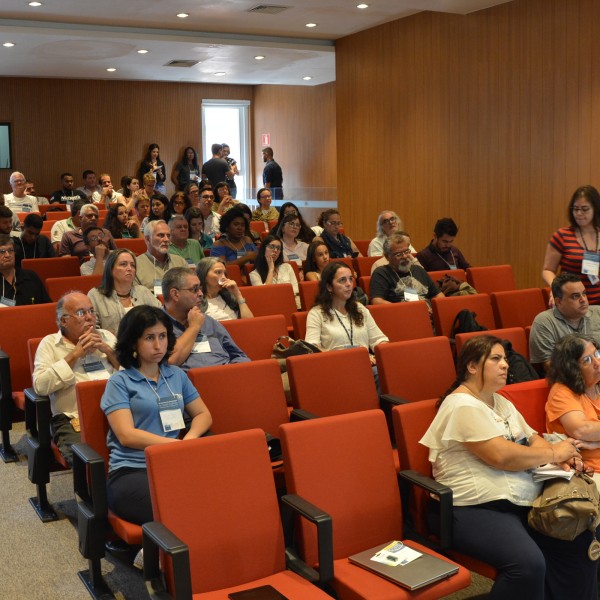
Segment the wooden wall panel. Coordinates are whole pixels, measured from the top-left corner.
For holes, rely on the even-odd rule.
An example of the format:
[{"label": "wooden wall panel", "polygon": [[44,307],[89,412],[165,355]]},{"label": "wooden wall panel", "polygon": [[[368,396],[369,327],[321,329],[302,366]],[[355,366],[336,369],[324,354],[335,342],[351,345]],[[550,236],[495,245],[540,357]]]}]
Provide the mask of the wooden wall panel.
[{"label": "wooden wall panel", "polygon": [[583,184],[600,185],[600,58],[594,48],[593,27],[600,16],[599,0],[517,0],[466,16],[424,12],[338,40],[336,51],[336,88],[339,202],[347,231],[357,239],[374,236],[373,222],[380,209],[393,208],[401,215],[418,249],[428,244],[435,219],[451,215],[461,227],[457,243],[473,264],[512,263],[520,286],[541,286],[540,272],[547,241],[554,230],[566,223],[566,205],[575,188]]}]

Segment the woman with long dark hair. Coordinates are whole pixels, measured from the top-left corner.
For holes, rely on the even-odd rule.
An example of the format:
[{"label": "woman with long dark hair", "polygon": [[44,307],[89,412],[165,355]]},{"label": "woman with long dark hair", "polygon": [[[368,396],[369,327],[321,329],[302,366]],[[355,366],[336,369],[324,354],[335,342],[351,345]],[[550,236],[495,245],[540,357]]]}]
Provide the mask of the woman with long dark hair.
[{"label": "woman with long dark hair", "polygon": [[109,208],[104,224],[104,227],[110,231],[114,239],[131,238],[136,238],[140,236],[140,228],[135,219],[129,217],[129,212],[125,204],[118,203]]},{"label": "woman with long dark hair", "polygon": [[150,144],[147,152],[140,166],[140,178],[141,180],[146,173],[151,173],[155,179],[155,188],[159,193],[166,194],[166,188],[165,184],[166,178],[166,166],[160,158],[159,151],[159,145],[155,143]]},{"label": "woman with long dark hair", "polygon": [[201,171],[196,150],[192,147],[187,146],[183,151],[181,159],[177,164],[172,175],[172,181],[175,185],[178,191],[183,191],[189,183],[198,183],[200,180]]}]

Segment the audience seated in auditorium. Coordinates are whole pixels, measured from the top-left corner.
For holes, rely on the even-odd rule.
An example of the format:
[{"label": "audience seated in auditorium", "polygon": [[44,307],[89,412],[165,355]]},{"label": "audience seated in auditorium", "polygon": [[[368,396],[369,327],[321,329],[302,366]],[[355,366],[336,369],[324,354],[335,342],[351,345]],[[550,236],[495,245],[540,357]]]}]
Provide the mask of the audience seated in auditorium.
[{"label": "audience seated in auditorium", "polygon": [[461,269],[465,270],[471,266],[464,257],[461,252],[453,243],[458,232],[458,228],[454,221],[450,218],[442,218],[437,221],[434,228],[433,238],[428,246],[417,253],[416,257],[426,271],[433,271],[453,269]]},{"label": "audience seated in auditorium", "polygon": [[162,294],[161,284],[164,274],[173,267],[188,267],[185,259],[177,255],[169,254],[170,236],[170,228],[164,220],[153,220],[148,223],[144,230],[144,236],[147,252],[137,258],[137,266],[135,283],[144,286],[154,292],[155,296]]},{"label": "audience seated in auditorium", "polygon": [[306,281],[318,281],[321,279],[321,275],[324,269],[330,261],[329,250],[326,244],[319,238],[311,242],[307,250],[307,256],[304,277]]},{"label": "audience seated in auditorium", "polygon": [[[123,200],[120,202],[126,202],[127,214],[131,215],[135,207],[136,201],[144,192],[140,190],[140,184],[138,178],[126,175],[121,178],[122,191],[118,190],[123,196]],[[136,219],[139,225],[142,221],[136,218]]]},{"label": "audience seated in auditorium", "polygon": [[162,280],[162,289],[165,305],[164,310],[171,319],[177,340],[173,353],[169,359],[169,364],[177,365],[186,370],[192,368],[250,361],[246,355],[235,343],[224,327],[216,320],[202,312],[200,305],[203,294],[198,276],[187,267],[169,269]]},{"label": "audience seated in auditorium", "polygon": [[[90,255],[90,250],[83,240],[83,231],[89,227],[98,225],[98,208],[92,204],[84,204],[80,210],[81,224],[78,229],[66,231],[62,237],[59,248],[59,256],[65,256],[70,255],[79,257],[81,262]],[[117,249],[112,235],[108,229],[101,228],[104,235],[104,242],[110,250]]]},{"label": "audience seated in auditorium", "polygon": [[[383,243],[388,236],[397,231],[403,230],[403,225],[402,221],[395,212],[387,210],[380,212],[377,220],[376,233],[376,237],[372,239],[369,245],[367,254],[370,256],[383,256]],[[416,253],[416,252],[411,245],[411,252]]]},{"label": "audience seated in auditorium", "polygon": [[252,221],[263,221],[267,223],[279,219],[279,213],[275,207],[271,206],[272,196],[270,189],[266,188],[260,188],[257,193],[257,199],[259,206],[257,209],[252,212]]},{"label": "audience seated in auditorium", "polygon": [[139,192],[134,195],[134,199],[133,206],[136,219],[140,226],[140,234],[143,230],[142,223],[149,217],[150,211],[150,199],[143,190],[139,190]]},{"label": "audience seated in auditorium", "polygon": [[212,209],[222,216],[226,212],[235,206],[239,204],[239,201],[235,200],[231,194],[229,186],[225,181],[222,181],[213,186],[213,190],[215,195],[215,202],[213,205]]},{"label": "audience seated in auditorium", "polygon": [[529,340],[530,359],[531,363],[547,370],[552,352],[558,341],[568,334],[573,333],[579,333],[589,335],[600,341],[600,306],[590,306],[587,299],[585,287],[579,275],[567,272],[563,272],[552,281],[552,292],[554,299],[554,307],[536,315],[532,325]]},{"label": "audience seated in auditorium", "polygon": [[79,382],[102,379],[107,379],[119,366],[114,352],[115,338],[111,332],[96,328],[96,318],[91,301],[87,296],[79,292],[73,292],[64,296],[57,302],[56,317],[59,332],[44,337],[36,351],[33,376],[33,385],[37,394],[49,396],[52,414],[51,426],[55,443],[69,464],[73,463],[71,445],[80,441],[80,431],[75,386]]},{"label": "audience seated in auditorium", "polygon": [[191,204],[189,200],[186,196],[184,192],[176,192],[169,198],[169,206],[171,214],[174,216],[178,214],[181,215],[185,214],[185,211],[191,207]]},{"label": "audience seated in auditorium", "polygon": [[283,254],[285,262],[295,262],[301,271],[303,262],[307,258],[308,244],[299,239],[299,235],[301,228],[301,221],[299,216],[296,212],[292,212],[281,220],[279,225],[275,233],[281,240],[283,244]]},{"label": "audience seated in auditorium", "polygon": [[3,205],[0,205],[0,233],[16,237],[20,237],[21,227],[20,222],[16,214],[12,212],[9,208]]},{"label": "audience seated in auditorium", "polygon": [[60,243],[65,232],[79,229],[81,225],[80,211],[88,202],[80,199],[74,201],[70,208],[71,216],[66,219],[58,220],[52,225],[51,232],[51,242],[55,245],[55,249],[58,250]]},{"label": "audience seated in auditorium", "polygon": [[128,249],[120,248],[110,253],[105,262],[101,285],[90,290],[88,295],[93,305],[96,315],[98,328],[107,330],[116,335],[121,321],[125,314],[134,306],[144,304],[160,308],[162,304],[150,290],[143,286],[134,284],[136,272],[136,256]]},{"label": "audience seated in auditorium", "polygon": [[431,298],[444,296],[423,268],[415,263],[410,251],[410,236],[404,232],[396,232],[386,239],[383,246],[384,255],[388,261],[388,264],[376,268],[371,277],[370,286],[371,303],[376,304],[394,303],[408,301],[426,300],[429,307]]},{"label": "audience seated in auditorium", "polygon": [[43,225],[43,220],[38,214],[29,214],[24,218],[23,230],[19,238],[15,238],[15,260],[17,268],[21,266],[21,261],[25,258],[46,258],[55,257],[56,253],[50,239],[40,233]]},{"label": "audience seated in auditorium", "polygon": [[220,222],[220,230],[223,235],[213,243],[211,250],[211,256],[220,257],[224,258],[226,264],[236,264],[242,266],[249,262],[255,261],[257,249],[251,238],[248,234],[249,228],[245,215],[241,208],[235,207],[222,216]]},{"label": "audience seated in auditorium", "polygon": [[124,204],[118,204],[110,206],[104,223],[104,227],[109,230],[114,239],[131,238],[138,238],[140,235],[140,229],[139,224],[136,219],[129,216],[129,212]]},{"label": "audience seated in auditorium", "polygon": [[203,312],[217,321],[236,319],[251,318],[253,315],[245,300],[241,291],[235,281],[227,277],[225,264],[222,258],[206,257],[197,264],[196,273],[200,281],[203,294],[201,302]]},{"label": "audience seated in auditorium", "polygon": [[60,175],[61,183],[61,189],[52,193],[49,202],[52,204],[57,203],[70,205],[77,199],[87,200],[87,196],[84,192],[74,189],[74,176],[70,173],[67,172]]},{"label": "audience seated in auditorium", "polygon": [[97,178],[96,173],[92,170],[87,170],[83,171],[82,175],[83,185],[77,188],[76,187],[77,191],[83,192],[88,200],[90,199],[94,193],[101,193],[101,187],[97,183]]},{"label": "audience seated in auditorium", "polygon": [[182,257],[190,265],[195,267],[204,255],[203,250],[200,244],[197,240],[189,238],[189,227],[188,222],[184,215],[180,214],[176,214],[169,220],[169,225],[171,236],[169,248],[169,253]]},{"label": "audience seated in auditorium", "polygon": [[336,209],[329,209],[321,213],[318,222],[319,226],[323,228],[320,236],[327,246],[329,250],[330,258],[336,258],[362,256],[358,249],[352,240],[338,231],[344,226],[339,213]]},{"label": "audience seated in auditorium", "polygon": [[310,244],[314,239],[316,235],[315,233],[305,222],[300,211],[296,205],[291,202],[286,202],[281,205],[277,224],[271,229],[270,233],[280,235],[279,233],[281,224],[284,218],[291,214],[296,214],[300,222],[300,229],[297,236],[297,240]]},{"label": "audience seated in auditorium", "polygon": [[100,203],[107,209],[113,204],[123,199],[123,195],[115,191],[109,174],[104,173],[100,175],[99,180],[101,191],[92,193],[92,201],[95,203]]},{"label": "audience seated in auditorium", "polygon": [[221,217],[217,212],[212,209],[215,197],[214,193],[211,187],[205,185],[200,192],[197,184],[190,184],[188,187],[188,194],[192,202],[192,206],[194,206],[194,199],[198,197],[198,207],[202,213],[204,221],[204,233],[212,239],[213,241],[220,236],[220,221]]},{"label": "audience seated in auditorium", "polygon": [[80,266],[80,273],[85,276],[92,275],[102,275],[104,271],[105,262],[110,250],[106,244],[104,230],[98,226],[90,226],[83,233],[83,241],[89,249],[89,260],[82,262]]},{"label": "audience seated in auditorium", "polygon": [[26,178],[21,172],[13,172],[10,176],[9,182],[12,189],[12,193],[4,194],[4,204],[14,212],[12,213],[25,212],[38,212],[38,206],[37,199],[33,196],[26,195]]},{"label": "audience seated in auditorium", "polygon": [[35,183],[31,180],[27,178],[26,183],[25,192],[27,195],[35,197],[38,203],[38,207],[42,205],[48,205],[49,203],[48,199],[42,196],[37,196],[35,188]]},{"label": "audience seated in auditorium", "polygon": [[190,239],[198,241],[202,249],[208,249],[212,246],[213,240],[204,231],[204,218],[201,210],[197,207],[192,207],[187,209],[184,215],[188,223],[188,234]]},{"label": "audience seated in auditorium", "polygon": [[[110,453],[107,492],[108,507],[118,516],[132,523],[141,524],[152,520],[152,510],[145,459],[144,448],[152,444],[178,441],[181,430],[185,430],[184,411],[191,419],[190,427],[182,440],[197,438],[207,432],[212,422],[210,414],[196,390],[182,370],[167,363],[175,342],[170,321],[163,311],[155,307],[137,306],[127,313],[123,319],[116,345],[116,354],[123,368],[109,379],[100,404],[110,426],[107,442]],[[160,408],[166,401],[177,404],[175,408],[169,406],[168,414]]]}]

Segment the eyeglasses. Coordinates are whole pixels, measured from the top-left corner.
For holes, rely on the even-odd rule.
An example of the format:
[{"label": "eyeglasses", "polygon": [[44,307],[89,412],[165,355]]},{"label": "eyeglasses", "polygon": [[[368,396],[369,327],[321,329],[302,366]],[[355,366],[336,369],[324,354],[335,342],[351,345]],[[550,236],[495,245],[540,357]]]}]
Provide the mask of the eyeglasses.
[{"label": "eyeglasses", "polygon": [[274,251],[281,251],[281,246],[280,246],[276,244],[269,244],[265,247]]},{"label": "eyeglasses", "polygon": [[407,248],[407,249],[393,253],[391,256],[394,258],[401,258],[405,256],[407,256],[411,254],[411,252],[410,248]]},{"label": "eyeglasses", "polygon": [[263,200],[270,199],[272,199],[272,197],[269,193],[268,195],[261,195],[259,198]]},{"label": "eyeglasses", "polygon": [[83,217],[89,220],[94,219],[98,219],[98,214],[94,212],[91,212],[84,214]]},{"label": "eyeglasses", "polygon": [[581,357],[580,361],[582,365],[587,366],[591,365],[593,361],[593,359],[600,360],[600,350],[596,349],[591,355],[588,355]]},{"label": "eyeglasses", "polygon": [[13,248],[6,248],[4,249],[0,248],[0,256],[10,255],[14,255],[15,253],[15,249]]},{"label": "eyeglasses", "polygon": [[573,206],[571,210],[574,213],[584,213],[584,214],[588,212],[593,209],[589,206]]},{"label": "eyeglasses", "polygon": [[189,288],[177,288],[181,291],[189,291],[193,293],[193,294],[197,294],[200,291],[201,287],[201,286],[197,284]]},{"label": "eyeglasses", "polygon": [[341,227],[343,226],[343,222],[339,221],[329,221],[326,223],[330,226],[335,227]]},{"label": "eyeglasses", "polygon": [[298,223],[293,223],[290,222],[286,223],[290,228],[295,229],[300,229],[300,224]]},{"label": "eyeglasses", "polygon": [[382,225],[385,225],[394,224],[397,222],[397,218],[395,217],[391,217],[387,219],[385,219],[382,221]]},{"label": "eyeglasses", "polygon": [[207,195],[208,194],[204,194],[200,196],[202,197],[200,198],[207,200],[214,200],[215,196],[213,194]]},{"label": "eyeglasses", "polygon": [[94,308],[91,308],[87,309],[81,309],[77,310],[72,314],[63,314],[62,316],[66,318],[67,317],[72,317],[83,318],[87,315],[95,316],[95,312]]},{"label": "eyeglasses", "polygon": [[103,240],[105,236],[104,233],[98,233],[98,234],[91,236],[88,237],[88,240],[92,242],[95,242],[99,240]]}]

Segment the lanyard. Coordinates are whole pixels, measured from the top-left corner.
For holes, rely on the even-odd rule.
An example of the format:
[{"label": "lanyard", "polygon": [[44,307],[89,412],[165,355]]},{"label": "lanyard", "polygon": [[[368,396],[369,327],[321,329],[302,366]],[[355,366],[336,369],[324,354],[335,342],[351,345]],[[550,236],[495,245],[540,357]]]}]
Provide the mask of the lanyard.
[{"label": "lanyard", "polygon": [[[580,228],[577,228],[583,244],[585,251],[589,251],[583,235],[583,233]],[[598,229],[596,229],[596,247],[595,252],[598,252],[599,246],[599,234],[600,236]]]},{"label": "lanyard", "polygon": [[[16,283],[17,285],[16,276],[16,270],[15,272],[15,276],[14,283],[12,286],[9,282],[8,284],[13,290],[13,296],[12,300],[16,298],[17,288]],[[2,298],[6,297],[5,294],[5,283],[8,283],[7,282],[4,276],[2,276]]]},{"label": "lanyard", "polygon": [[353,324],[352,319],[350,316],[348,317],[350,322],[350,329],[349,333],[348,330],[344,324],[340,316],[337,311],[334,308],[334,312],[340,324],[343,328],[350,342],[350,345],[353,346]]},{"label": "lanyard", "polygon": [[456,260],[450,249],[450,255],[451,257],[453,262],[452,265],[447,261],[437,252],[434,253],[446,264],[451,268],[453,265],[455,268],[457,267]]},{"label": "lanyard", "polygon": [[[162,373],[162,372],[159,367],[159,376],[158,380],[156,384],[157,389],[160,382],[160,381],[161,376],[163,380],[170,392],[172,397],[176,397],[169,385],[166,379]],[[157,398],[158,401],[160,401],[160,396],[157,391],[150,383],[146,376],[142,373],[144,376],[145,381],[155,394]]]},{"label": "lanyard", "polygon": [[[19,237],[19,240],[21,244],[23,250],[23,254],[24,258],[27,258],[26,254],[26,250],[22,241],[21,237]],[[34,243],[34,247],[33,256],[32,258],[36,258],[37,243],[37,239]]]},{"label": "lanyard", "polygon": [[[410,287],[414,288],[414,282],[410,268],[409,269],[408,275],[410,276]],[[398,278],[398,282],[401,283],[406,287],[404,283],[405,282],[401,282],[401,278],[400,274],[396,271],[394,270]]]}]

